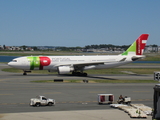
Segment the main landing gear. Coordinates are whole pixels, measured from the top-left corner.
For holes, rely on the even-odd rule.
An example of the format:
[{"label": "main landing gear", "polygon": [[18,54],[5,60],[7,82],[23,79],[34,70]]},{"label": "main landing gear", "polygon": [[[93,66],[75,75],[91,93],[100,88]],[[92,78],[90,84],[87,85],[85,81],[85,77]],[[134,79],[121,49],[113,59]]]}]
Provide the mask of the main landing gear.
[{"label": "main landing gear", "polygon": [[79,72],[74,72],[73,70],[72,75],[75,76],[87,76],[87,73]]}]

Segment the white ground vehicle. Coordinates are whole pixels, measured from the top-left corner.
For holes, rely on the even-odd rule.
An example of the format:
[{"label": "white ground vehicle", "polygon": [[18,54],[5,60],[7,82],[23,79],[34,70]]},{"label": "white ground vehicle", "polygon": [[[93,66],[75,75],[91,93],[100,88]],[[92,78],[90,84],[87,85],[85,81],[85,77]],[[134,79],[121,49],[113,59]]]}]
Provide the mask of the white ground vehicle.
[{"label": "white ground vehicle", "polygon": [[124,100],[118,100],[117,102],[120,104],[130,104],[131,102],[131,97],[127,97],[127,96],[122,99]]},{"label": "white ground vehicle", "polygon": [[48,105],[50,106],[55,105],[55,100],[53,99],[47,98],[44,96],[38,96],[35,98],[31,98],[30,103],[31,106],[35,106]]}]

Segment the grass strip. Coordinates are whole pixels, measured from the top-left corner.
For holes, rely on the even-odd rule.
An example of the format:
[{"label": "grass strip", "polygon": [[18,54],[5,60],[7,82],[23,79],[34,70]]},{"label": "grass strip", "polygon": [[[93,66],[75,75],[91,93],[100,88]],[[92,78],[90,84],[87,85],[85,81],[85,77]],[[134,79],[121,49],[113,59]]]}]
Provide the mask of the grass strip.
[{"label": "grass strip", "polygon": [[[2,71],[7,72],[22,73],[23,73],[23,70],[18,69],[14,68],[3,68],[5,69],[2,69]],[[32,73],[45,74],[57,74],[57,72],[51,72],[51,73],[47,71],[49,70],[32,70]]]},{"label": "grass strip", "polygon": [[[110,68],[109,69],[105,69],[91,70],[84,71],[87,72],[89,74],[102,74],[100,75],[106,74],[104,75],[109,74],[127,74],[121,71],[127,71],[137,74],[153,74],[155,70],[156,71],[160,71],[160,69],[158,68],[144,68],[146,69],[142,68]],[[7,72],[23,73],[23,71],[18,69],[12,68],[6,68],[2,69],[2,71]],[[57,72],[54,72],[50,73],[46,70],[33,70],[32,73],[47,74],[57,74]]]},{"label": "grass strip", "polygon": [[[150,80],[88,80],[89,83],[138,83],[136,84],[141,83],[160,83],[158,81]],[[35,80],[37,81],[32,81],[30,82],[39,83],[58,83],[53,81],[55,80]],[[65,80],[62,82],[67,83],[83,83],[83,80]]]}]

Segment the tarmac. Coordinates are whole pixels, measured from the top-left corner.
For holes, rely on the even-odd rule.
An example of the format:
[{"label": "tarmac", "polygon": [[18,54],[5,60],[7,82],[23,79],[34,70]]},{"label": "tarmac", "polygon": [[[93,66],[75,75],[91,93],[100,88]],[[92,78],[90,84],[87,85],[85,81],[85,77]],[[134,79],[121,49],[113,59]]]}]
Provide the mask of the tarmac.
[{"label": "tarmac", "polygon": [[151,120],[152,118],[153,117],[149,116],[146,118],[130,118],[130,116],[126,113],[125,112],[118,109],[114,109],[114,108],[110,110],[89,110],[71,111],[63,111],[45,112],[37,112],[19,113],[1,114],[0,116],[0,120],[54,120],[52,119],[57,120],[133,120],[131,119],[138,120],[143,119],[147,120]]},{"label": "tarmac", "polygon": [[[15,101],[19,103],[23,102],[28,101],[27,97],[31,98],[32,95],[33,97],[33,93],[36,94],[41,93],[45,93],[49,96],[50,94],[55,96],[55,98],[59,98],[58,96],[62,97],[69,96],[67,101],[71,100],[69,98],[75,97],[75,101],[79,100],[78,96],[74,96],[78,93],[81,95],[83,94],[83,97],[89,99],[82,99],[81,101],[85,100],[87,101],[91,99],[92,101],[92,96],[94,96],[95,92],[99,91],[100,92],[106,91],[109,92],[114,92],[115,95],[120,95],[118,94],[122,92],[125,94],[133,93],[132,94],[133,99],[137,95],[140,100],[142,98],[139,95],[143,94],[144,99],[149,99],[151,86],[148,84],[143,84],[144,87],[141,91],[142,85],[140,84],[135,86],[134,84],[130,85],[131,84],[124,84],[126,85],[120,84],[118,87],[118,84],[107,84],[103,85],[99,84],[93,85],[95,84],[74,84],[74,86],[71,84],[63,85],[65,84],[45,84],[41,85],[40,83],[33,84],[29,82],[32,79],[44,79],[56,77],[58,76],[54,75],[34,75],[30,74],[29,76],[25,77],[21,75],[14,73],[8,73],[1,71],[0,72],[1,78],[0,83],[1,81],[1,100],[2,104],[0,110],[1,114],[0,115],[0,120],[56,120],[141,120],[139,119],[151,120],[153,116],[149,116],[146,118],[131,118],[128,114],[121,110],[113,108],[108,109],[106,105],[106,110],[105,108],[101,109],[94,110],[95,106],[91,100],[91,106],[89,103],[90,110],[78,110],[77,106],[81,105],[79,104],[63,104],[59,103],[58,107],[55,109],[60,109],[59,111],[40,111],[41,107],[39,108],[35,108],[35,112],[30,110],[34,108],[26,107],[29,105],[23,104],[18,105],[20,104],[12,103]],[[139,79],[144,79],[145,76],[148,80],[149,79],[153,77],[153,75],[137,76],[126,75],[127,80],[128,79],[132,77],[136,77]],[[125,77],[125,76],[115,76],[118,78],[114,78],[114,76],[105,76],[106,80],[108,78],[112,78],[116,79],[121,77]],[[67,110],[65,111],[61,110],[62,105],[65,105]],[[5,110],[14,110],[14,114],[13,111],[9,113],[4,113]],[[20,112],[16,112],[16,110],[20,110],[24,109],[25,107],[26,111]],[[44,106],[43,110],[48,109],[46,110],[53,108],[45,108]],[[121,88],[127,89],[127,91],[123,91]],[[81,104],[82,107],[88,107],[87,105],[85,106]],[[91,96],[89,97],[85,97],[89,94]],[[19,98],[16,98],[12,95],[15,95]],[[14,98],[15,100],[13,101],[9,101]],[[61,101],[57,99],[57,101],[63,102],[65,101]],[[105,106],[97,106],[100,107],[105,107]],[[91,77],[92,80],[95,77]],[[53,92],[50,91],[54,91],[55,89],[55,93]],[[74,110],[70,109],[73,107]],[[147,103],[151,101],[150,99],[148,102]],[[63,76],[66,78],[67,76]],[[72,76],[68,76],[70,78]],[[72,90],[72,94],[70,94],[71,92]],[[87,95],[85,94],[87,91]],[[82,79],[84,78],[79,78]],[[9,103],[7,104],[4,103]]]}]

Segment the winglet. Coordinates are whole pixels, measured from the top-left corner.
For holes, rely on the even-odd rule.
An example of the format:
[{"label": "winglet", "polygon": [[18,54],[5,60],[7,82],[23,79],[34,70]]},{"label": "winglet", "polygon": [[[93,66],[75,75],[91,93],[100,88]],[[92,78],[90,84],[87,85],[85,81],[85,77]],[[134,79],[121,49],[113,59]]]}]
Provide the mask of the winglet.
[{"label": "winglet", "polygon": [[120,55],[143,55],[144,47],[145,49],[146,44],[149,34],[144,34],[140,35],[138,39],[123,53]]}]

